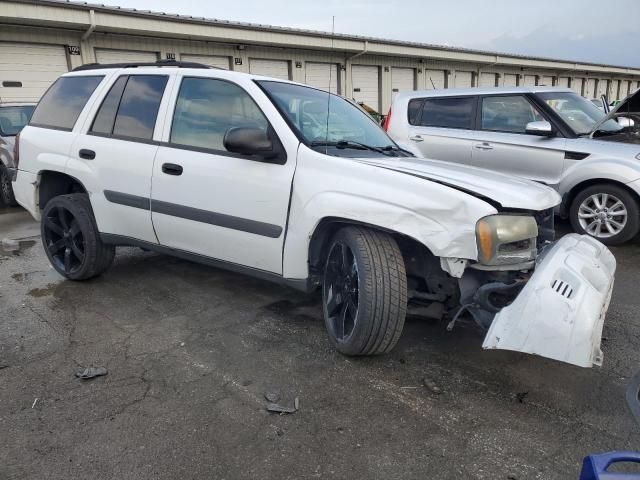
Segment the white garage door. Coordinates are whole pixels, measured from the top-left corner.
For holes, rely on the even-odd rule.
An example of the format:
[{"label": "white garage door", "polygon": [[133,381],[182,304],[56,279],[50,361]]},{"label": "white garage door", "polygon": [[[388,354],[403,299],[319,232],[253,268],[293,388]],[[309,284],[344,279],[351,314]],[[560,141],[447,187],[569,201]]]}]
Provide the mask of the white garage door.
[{"label": "white garage door", "polygon": [[285,60],[254,59],[250,59],[250,73],[260,75],[281,79],[288,80],[290,79],[289,70],[289,62]]},{"label": "white garage door", "polygon": [[425,70],[425,74],[426,86],[427,89],[445,89],[445,72],[442,70]]},{"label": "white garage door", "polygon": [[352,65],[352,76],[353,98],[359,103],[364,103],[374,111],[379,112],[379,68],[376,66]]},{"label": "white garage door", "polygon": [[513,87],[517,86],[517,74],[504,74],[503,86],[507,87]]},{"label": "white garage door", "polygon": [[557,86],[565,88],[568,88],[569,86],[569,77],[559,77]]},{"label": "white garage door", "polygon": [[124,63],[149,63],[158,61],[158,56],[156,52],[135,51],[127,50],[95,49],[96,61],[101,64]]},{"label": "white garage door", "polygon": [[195,62],[214,67],[228,70],[230,67],[230,57],[220,56],[197,55],[189,54],[181,54],[180,59],[186,62]]},{"label": "white garage door", "polygon": [[455,88],[468,88],[472,86],[472,72],[460,71],[456,71],[454,81]]},{"label": "white garage door", "polygon": [[586,86],[583,95],[587,98],[594,98],[596,92],[595,91],[595,79],[587,79],[586,84]]},{"label": "white garage door", "polygon": [[547,86],[553,86],[553,77],[551,76],[542,76],[540,79],[540,85]]},{"label": "white garage door", "polygon": [[494,73],[481,73],[480,76],[479,86],[482,87],[495,87],[496,85],[496,74]]},{"label": "white garage door", "polygon": [[[9,43],[0,43],[0,100],[5,101],[37,101],[51,84],[59,75],[68,71],[65,49],[61,46],[55,46],[31,44]],[[17,82],[21,82],[21,87]]]},{"label": "white garage door", "polygon": [[305,62],[305,83],[311,86],[336,94],[338,93],[338,73],[336,64]]},{"label": "white garage door", "polygon": [[627,97],[629,93],[629,81],[625,80],[622,80],[621,83],[620,94],[620,98],[621,100]]},{"label": "white garage door", "polygon": [[600,97],[601,95],[605,95],[607,94],[608,82],[606,79],[599,79],[597,83],[597,90],[596,97]]},{"label": "white garage door", "polygon": [[393,99],[399,92],[412,91],[415,89],[415,70],[412,68],[394,68],[391,69],[392,98]]},{"label": "white garage door", "polygon": [[609,93],[609,100],[611,101],[616,100],[620,97],[618,97],[619,93],[620,81],[618,80],[612,80],[610,84]]},{"label": "white garage door", "polygon": [[524,78],[524,86],[536,86],[536,76],[534,75],[525,75]]},{"label": "white garage door", "polygon": [[584,79],[580,77],[574,77],[571,83],[571,87],[577,94],[582,95],[583,86],[584,82]]}]

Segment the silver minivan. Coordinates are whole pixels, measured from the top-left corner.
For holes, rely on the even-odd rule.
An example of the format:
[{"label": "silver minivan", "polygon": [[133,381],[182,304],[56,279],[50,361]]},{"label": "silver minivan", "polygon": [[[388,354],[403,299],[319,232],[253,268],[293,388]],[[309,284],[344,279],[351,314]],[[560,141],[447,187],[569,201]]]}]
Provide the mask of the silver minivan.
[{"label": "silver minivan", "polygon": [[634,237],[640,228],[640,108],[638,91],[629,96],[607,115],[588,100],[569,89],[553,87],[507,87],[495,88],[451,89],[398,93],[385,122],[385,129],[400,146],[422,157],[471,165],[523,177],[549,185],[559,192],[564,200],[556,213],[569,218],[574,231],[588,234],[609,245],[620,244]]}]

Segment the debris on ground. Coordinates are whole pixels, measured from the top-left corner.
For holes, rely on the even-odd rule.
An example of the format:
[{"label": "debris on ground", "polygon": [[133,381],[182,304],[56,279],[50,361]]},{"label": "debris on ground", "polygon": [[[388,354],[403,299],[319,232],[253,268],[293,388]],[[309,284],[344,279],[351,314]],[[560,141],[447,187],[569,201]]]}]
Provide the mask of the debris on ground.
[{"label": "debris on ground", "polygon": [[426,377],[423,378],[423,383],[425,387],[435,394],[440,394],[442,393],[442,389],[434,382],[430,379]]},{"label": "debris on ground", "polygon": [[515,396],[516,400],[520,403],[524,403],[525,400],[529,392],[528,391],[524,392],[516,393]]},{"label": "debris on ground", "polygon": [[7,252],[11,252],[14,251],[19,250],[20,246],[18,241],[7,238],[3,238],[1,243],[2,249]]},{"label": "debris on ground", "polygon": [[33,403],[31,408],[33,409],[33,407],[34,409],[38,401],[38,397],[37,399],[36,397]]},{"label": "debris on ground", "polygon": [[[294,403],[293,407],[286,406],[276,403],[272,402],[267,405],[267,411],[274,413],[287,414],[291,414],[296,412],[299,408],[299,398],[295,397]],[[265,396],[266,398],[266,393]]]},{"label": "debris on ground", "polygon": [[76,371],[75,376],[81,379],[91,379],[99,376],[103,376],[108,374],[107,368],[103,367],[86,367],[86,368]]},{"label": "debris on ground", "polygon": [[280,399],[280,394],[277,392],[266,392],[264,395],[265,399],[271,403],[277,403]]}]

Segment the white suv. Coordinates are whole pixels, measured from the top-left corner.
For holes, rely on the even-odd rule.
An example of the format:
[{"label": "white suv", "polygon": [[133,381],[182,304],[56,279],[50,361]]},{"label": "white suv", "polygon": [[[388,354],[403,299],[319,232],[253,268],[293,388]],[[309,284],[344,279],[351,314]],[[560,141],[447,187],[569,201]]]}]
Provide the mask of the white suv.
[{"label": "white suv", "polygon": [[43,246],[54,268],[69,280],[85,280],[106,271],[113,259],[116,245],[136,246],[253,275],[308,291],[322,286],[325,323],[331,340],[340,352],[354,356],[389,352],[401,334],[407,310],[418,312],[433,304],[451,318],[450,326],[465,310],[488,332],[483,346],[534,353],[583,366],[599,365],[603,357],[599,348],[604,316],[613,284],[615,260],[605,246],[586,236],[570,235],[553,244],[553,210],[561,198],[549,187],[471,168],[421,160],[402,150],[357,106],[335,95],[289,82],[222,70],[187,68],[177,62],[171,66],[83,67],[60,77],[44,96],[18,140],[16,198],[41,224]]},{"label": "white suv", "polygon": [[621,244],[635,236],[640,228],[640,109],[638,92],[622,102],[608,115],[592,103],[568,89],[549,87],[505,87],[422,91],[402,93],[396,97],[386,123],[388,134],[401,146],[423,157],[465,164],[519,176],[551,186],[561,194],[563,200],[558,209],[559,214],[569,218],[575,232],[588,234],[609,245]]}]

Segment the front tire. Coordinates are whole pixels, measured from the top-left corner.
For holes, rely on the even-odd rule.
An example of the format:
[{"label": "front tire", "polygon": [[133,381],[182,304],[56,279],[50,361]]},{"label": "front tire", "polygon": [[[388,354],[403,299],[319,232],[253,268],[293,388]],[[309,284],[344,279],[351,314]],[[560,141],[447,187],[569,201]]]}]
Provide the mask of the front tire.
[{"label": "front tire", "polygon": [[407,306],[407,278],[402,254],[394,238],[385,233],[361,227],[349,226],[338,231],[331,241],[326,261],[323,282],[323,307],[325,323],[331,341],[338,351],[346,355],[375,355],[389,352],[400,338],[404,324]]},{"label": "front tire", "polygon": [[570,209],[570,221],[575,232],[592,236],[606,245],[618,245],[630,240],[638,233],[640,226],[640,211],[636,198],[624,188],[613,184],[598,184],[586,188],[578,193],[573,200]]},{"label": "front tire", "polygon": [[47,204],[42,214],[41,227],[42,242],[49,260],[54,268],[62,275],[71,280],[86,280],[101,274],[109,268],[115,256],[115,246],[102,243],[96,224],[88,195],[81,193],[54,197]]},{"label": "front tire", "polygon": [[0,202],[8,206],[13,207],[18,205],[15,198],[12,185],[11,180],[8,169],[0,162]]}]

